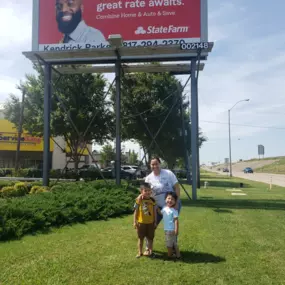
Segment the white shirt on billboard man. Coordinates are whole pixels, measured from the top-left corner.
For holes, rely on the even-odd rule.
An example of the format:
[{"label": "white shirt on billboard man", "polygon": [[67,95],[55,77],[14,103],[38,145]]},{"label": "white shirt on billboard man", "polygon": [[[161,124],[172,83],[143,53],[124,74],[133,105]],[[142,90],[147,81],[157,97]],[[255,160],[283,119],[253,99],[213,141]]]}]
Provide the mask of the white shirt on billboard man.
[{"label": "white shirt on billboard man", "polygon": [[82,0],[56,0],[56,20],[58,24],[58,29],[64,36],[60,43],[92,43],[98,45],[102,43],[106,43],[106,40],[102,32],[92,27],[88,26],[82,18],[83,7]]}]

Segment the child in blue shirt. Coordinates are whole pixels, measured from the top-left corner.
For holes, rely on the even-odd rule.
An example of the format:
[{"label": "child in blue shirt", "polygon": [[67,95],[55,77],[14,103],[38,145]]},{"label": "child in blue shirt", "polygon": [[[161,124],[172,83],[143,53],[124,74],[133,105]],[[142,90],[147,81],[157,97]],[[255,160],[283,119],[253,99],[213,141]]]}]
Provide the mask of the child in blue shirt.
[{"label": "child in blue shirt", "polygon": [[165,199],[166,205],[162,208],[161,212],[158,208],[158,210],[161,214],[163,217],[164,228],[165,234],[165,238],[166,246],[168,250],[168,257],[171,258],[173,253],[173,249],[174,249],[176,257],[176,258],[180,259],[181,257],[177,242],[177,238],[179,229],[179,225],[178,216],[179,216],[178,211],[174,208],[176,204],[177,200],[177,196],[175,192],[167,192],[165,198],[166,196],[166,201]]}]

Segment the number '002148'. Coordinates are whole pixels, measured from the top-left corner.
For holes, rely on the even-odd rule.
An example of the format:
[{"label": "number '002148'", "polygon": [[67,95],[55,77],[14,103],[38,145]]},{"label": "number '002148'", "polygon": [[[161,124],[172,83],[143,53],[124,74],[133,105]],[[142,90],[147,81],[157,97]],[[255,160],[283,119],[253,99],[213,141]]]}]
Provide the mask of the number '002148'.
[{"label": "number '002148'", "polygon": [[209,44],[208,42],[205,42],[201,43],[182,43],[180,46],[181,50],[186,50],[203,49],[207,49],[209,48]]}]

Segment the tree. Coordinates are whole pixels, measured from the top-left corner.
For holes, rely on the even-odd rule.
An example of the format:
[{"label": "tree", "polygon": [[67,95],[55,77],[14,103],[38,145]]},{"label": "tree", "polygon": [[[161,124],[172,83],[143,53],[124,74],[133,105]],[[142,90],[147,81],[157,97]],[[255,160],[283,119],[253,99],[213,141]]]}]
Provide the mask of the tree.
[{"label": "tree", "polygon": [[105,167],[110,165],[111,161],[115,161],[115,152],[113,148],[110,144],[104,145],[100,153],[101,156],[101,160],[100,161]]},{"label": "tree", "polygon": [[[113,113],[108,102],[104,98],[107,83],[104,77],[99,74],[82,74],[78,75],[66,75],[62,77],[56,86],[53,86],[53,94],[51,104],[51,137],[63,136],[70,150],[70,154],[73,159],[76,170],[77,169],[82,152],[81,148],[82,144],[89,143],[93,140],[101,144],[106,140],[112,138]],[[26,89],[26,95],[24,113],[24,122],[23,127],[32,134],[39,136],[43,136],[43,128],[44,122],[43,117],[44,83],[42,70],[38,67],[34,67],[37,71],[37,75],[26,75],[26,81],[20,85]],[[20,102],[14,95],[10,95],[10,99],[6,102],[5,111],[5,117],[17,126],[19,119],[18,115],[19,111]],[[95,117],[88,131],[86,131],[87,127],[92,119],[94,115]],[[53,81],[57,81],[58,75],[53,74]],[[76,130],[69,119],[71,118],[76,128]]]},{"label": "tree", "polygon": [[131,152],[130,150],[129,159],[129,163],[134,165],[135,164],[139,163],[138,162],[138,155],[133,149]]},{"label": "tree", "polygon": [[[179,81],[173,76],[167,73],[162,74],[140,73],[135,74],[129,74],[125,75],[122,85],[122,135],[124,140],[134,139],[146,150],[148,150],[148,160],[154,154],[161,156],[165,159],[169,167],[172,168],[178,158],[184,157],[184,141],[181,132],[181,121],[182,123],[180,108],[182,87]],[[185,128],[187,131],[187,142],[188,150],[190,151],[191,126],[188,119],[186,120],[187,115],[185,105],[183,109],[183,114],[186,124]],[[149,148],[152,140],[151,135],[154,136],[162,125],[165,118],[169,111],[171,111],[166,121],[156,139],[159,147],[153,143],[151,148]],[[200,135],[200,144],[206,139]],[[115,94],[112,95],[113,103],[115,105]],[[143,121],[144,120],[150,130],[148,131]]]}]

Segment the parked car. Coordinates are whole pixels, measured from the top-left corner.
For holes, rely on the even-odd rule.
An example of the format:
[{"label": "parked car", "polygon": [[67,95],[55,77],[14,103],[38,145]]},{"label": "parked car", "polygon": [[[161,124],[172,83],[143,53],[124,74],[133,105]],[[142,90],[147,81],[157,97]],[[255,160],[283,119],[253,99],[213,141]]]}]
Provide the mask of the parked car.
[{"label": "parked car", "polygon": [[[102,170],[101,170],[105,178],[115,178],[115,169],[110,167],[106,168]],[[120,175],[122,179],[136,179],[136,177],[133,177],[132,173],[130,173],[121,168],[121,170]]]},{"label": "parked car", "polygon": [[139,168],[138,170],[139,167],[134,165],[122,165],[121,169],[122,168],[125,171],[131,174],[134,174],[135,172],[135,177],[142,177],[142,172]]},{"label": "parked car", "polygon": [[98,169],[97,165],[94,163],[92,164],[84,164],[81,168],[80,166],[79,170],[85,170]]},{"label": "parked car", "polygon": [[229,169],[227,168],[223,168],[223,172],[229,172]]},{"label": "parked car", "polygon": [[244,173],[253,173],[253,169],[249,167],[247,167],[244,169]]}]

